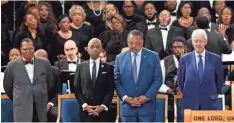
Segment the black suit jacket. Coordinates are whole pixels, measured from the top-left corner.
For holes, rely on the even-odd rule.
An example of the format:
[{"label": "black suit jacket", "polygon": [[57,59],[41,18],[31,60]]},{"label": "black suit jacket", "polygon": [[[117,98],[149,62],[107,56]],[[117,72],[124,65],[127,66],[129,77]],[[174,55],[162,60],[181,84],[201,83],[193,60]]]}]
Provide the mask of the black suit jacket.
[{"label": "black suit jacket", "polygon": [[158,53],[159,53],[159,54],[160,59],[162,59],[170,54],[171,50],[171,48],[170,50],[171,43],[174,37],[179,36],[183,36],[183,30],[182,30],[179,28],[172,26],[170,26],[170,28],[168,32],[166,47],[166,50],[164,50],[163,39],[161,31],[159,27],[160,26],[156,26],[155,28],[148,30],[148,32],[146,36],[145,43],[145,48],[149,49]]},{"label": "black suit jacket", "polygon": [[107,107],[109,107],[112,101],[112,100],[114,93],[114,79],[113,66],[110,65],[101,61],[99,67],[98,75],[94,86],[91,79],[90,70],[90,66],[89,68],[90,61],[86,61],[78,65],[75,76],[74,83],[74,89],[75,95],[78,101],[81,106],[85,103],[86,103],[89,105],[99,105],[103,104]]},{"label": "black suit jacket", "polygon": [[57,105],[58,99],[58,95],[62,93],[61,92],[62,82],[60,82],[60,73],[59,69],[53,66],[51,66],[53,75],[53,82],[52,87],[49,91],[48,98],[48,102],[52,102],[54,105],[55,106]]},{"label": "black suit jacket", "polygon": [[[148,26],[146,20],[146,19],[138,23],[136,23],[136,25],[135,29],[136,29],[142,32],[144,36],[144,40],[148,31],[148,27],[146,26]],[[159,23],[158,20],[157,18],[156,25],[160,24]],[[156,27],[156,26],[155,25],[155,27]]]},{"label": "black suit jacket", "polygon": [[[229,41],[224,40],[222,36],[218,35],[214,32],[210,32],[206,31],[208,37],[208,41],[206,46],[205,48],[206,50],[216,54],[220,56],[223,54],[221,53],[225,54],[229,54],[233,51],[232,50],[228,42]],[[192,41],[190,38],[188,41],[190,46],[188,46],[188,52],[190,52],[194,50],[193,46],[192,45]]]}]

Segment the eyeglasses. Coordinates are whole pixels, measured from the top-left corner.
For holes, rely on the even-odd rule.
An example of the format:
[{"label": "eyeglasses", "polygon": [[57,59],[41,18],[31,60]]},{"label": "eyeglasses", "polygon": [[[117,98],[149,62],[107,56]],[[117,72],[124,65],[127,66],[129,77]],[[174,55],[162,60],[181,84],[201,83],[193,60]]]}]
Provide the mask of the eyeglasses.
[{"label": "eyeglasses", "polygon": [[127,9],[133,8],[133,6],[125,6],[122,8]]},{"label": "eyeglasses", "polygon": [[159,15],[159,17],[170,17],[170,15],[168,14],[161,14],[163,15]]},{"label": "eyeglasses", "polygon": [[131,42],[128,42],[128,45],[131,46],[136,45],[140,45],[142,43],[140,42],[133,42],[135,43]]},{"label": "eyeglasses", "polygon": [[24,52],[31,52],[35,49],[33,48],[22,48],[20,49]]}]

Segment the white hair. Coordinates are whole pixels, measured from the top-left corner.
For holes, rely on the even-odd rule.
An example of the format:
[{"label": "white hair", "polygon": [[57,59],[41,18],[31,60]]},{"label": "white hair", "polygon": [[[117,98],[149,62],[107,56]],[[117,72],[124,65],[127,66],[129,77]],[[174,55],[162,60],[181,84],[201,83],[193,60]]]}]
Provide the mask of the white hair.
[{"label": "white hair", "polygon": [[196,36],[199,36],[200,38],[200,36],[205,40],[207,41],[208,39],[207,35],[205,31],[206,30],[201,29],[198,29],[194,30],[191,37],[192,37],[191,40],[192,38],[192,42]]}]

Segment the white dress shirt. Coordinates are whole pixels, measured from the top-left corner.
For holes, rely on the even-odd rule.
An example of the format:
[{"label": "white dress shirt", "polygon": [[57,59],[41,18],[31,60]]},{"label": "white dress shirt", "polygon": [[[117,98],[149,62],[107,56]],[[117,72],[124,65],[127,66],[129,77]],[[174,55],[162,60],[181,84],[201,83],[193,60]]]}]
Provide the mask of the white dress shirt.
[{"label": "white dress shirt", "polygon": [[148,25],[147,23],[156,23],[157,21],[156,17],[153,21],[148,21],[150,20],[146,19],[146,22],[148,30],[151,29],[155,28],[156,24],[153,25],[153,24]]},{"label": "white dress shirt", "polygon": [[163,28],[167,28],[167,30],[164,30],[160,29],[162,34],[163,44],[164,50],[166,50],[167,40],[168,34],[169,28],[170,30],[170,25],[168,25],[165,27],[163,27],[159,25],[159,27]]},{"label": "white dress shirt", "polygon": [[[137,71],[137,79],[138,77],[140,66],[141,59],[142,49],[140,49],[140,51],[135,54],[137,54],[136,57]],[[133,64],[135,55],[132,51],[131,53],[131,60],[133,66]],[[122,97],[123,102],[128,96],[126,95],[125,95]]]},{"label": "white dress shirt", "polygon": [[198,67],[199,57],[197,56],[201,55],[202,57],[203,67],[203,71],[205,67],[205,51],[207,50],[205,50],[200,54],[199,54],[195,51],[196,65],[198,70]]},{"label": "white dress shirt", "polygon": [[[33,83],[34,69],[34,64],[25,64],[25,67],[29,78],[31,83]],[[34,56],[33,58],[31,60],[34,60]],[[23,60],[26,60],[24,57]],[[33,62],[34,62],[35,61],[33,61]]]},{"label": "white dress shirt", "polygon": [[[96,59],[96,60],[93,60],[90,58],[89,66],[90,70],[90,76],[92,80],[92,75],[93,65],[94,63],[93,62],[95,61],[96,67],[96,76],[97,78],[100,64],[100,58]],[[85,102],[82,106],[83,110],[85,110],[85,107],[89,105],[86,103]],[[103,106],[105,111],[108,111],[108,108],[103,104],[100,105]]]},{"label": "white dress shirt", "polygon": [[[71,71],[76,71],[77,64],[69,63],[68,65],[68,69]],[[77,58],[76,58],[73,60],[71,60],[67,58],[67,61],[73,62],[77,62]]]},{"label": "white dress shirt", "polygon": [[[161,60],[160,64],[161,64],[162,75],[163,79],[163,83],[161,87],[160,86],[159,92],[163,93],[167,93],[167,90],[170,88],[168,86],[164,84],[165,82],[166,71],[165,68],[164,60],[165,59]],[[173,57],[175,64],[175,65],[178,70],[178,65],[179,63],[175,55],[173,55]]]}]

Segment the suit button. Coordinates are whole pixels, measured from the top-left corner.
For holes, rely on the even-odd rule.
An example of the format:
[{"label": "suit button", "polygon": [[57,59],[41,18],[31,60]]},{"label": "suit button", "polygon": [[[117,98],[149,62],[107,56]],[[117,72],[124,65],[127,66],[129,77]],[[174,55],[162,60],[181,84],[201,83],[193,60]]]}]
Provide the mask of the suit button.
[{"label": "suit button", "polygon": [[136,91],[138,89],[136,86]]},{"label": "suit button", "polygon": [[94,97],[91,98],[94,99]]}]

